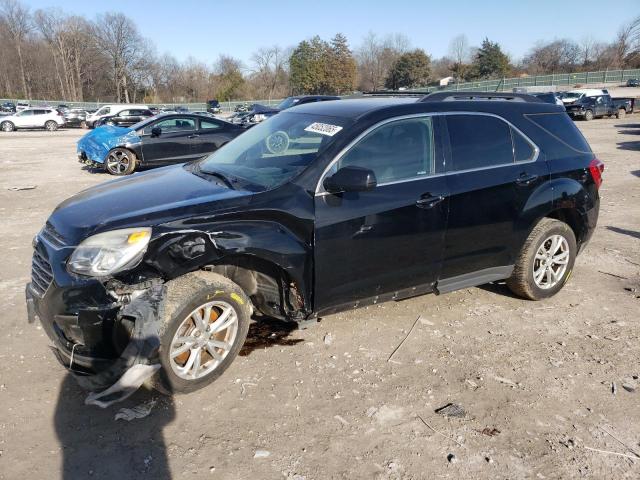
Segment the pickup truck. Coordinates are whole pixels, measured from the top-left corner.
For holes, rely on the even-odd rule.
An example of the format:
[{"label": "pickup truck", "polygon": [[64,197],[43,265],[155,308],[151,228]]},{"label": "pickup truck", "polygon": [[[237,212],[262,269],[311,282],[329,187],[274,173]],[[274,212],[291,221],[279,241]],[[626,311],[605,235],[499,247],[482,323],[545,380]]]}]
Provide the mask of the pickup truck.
[{"label": "pickup truck", "polygon": [[572,119],[581,118],[588,121],[593,119],[607,116],[620,118],[624,117],[627,112],[627,106],[625,102],[617,103],[607,94],[593,96],[586,96],[573,103],[566,106],[566,112]]}]

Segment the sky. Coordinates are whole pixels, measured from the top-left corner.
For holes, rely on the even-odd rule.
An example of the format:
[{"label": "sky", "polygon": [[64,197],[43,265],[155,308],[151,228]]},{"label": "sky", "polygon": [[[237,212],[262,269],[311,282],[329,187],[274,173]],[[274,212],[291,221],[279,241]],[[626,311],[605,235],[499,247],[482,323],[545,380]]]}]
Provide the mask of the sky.
[{"label": "sky", "polygon": [[301,0],[179,0],[110,0],[106,2],[79,0],[21,0],[32,9],[57,7],[67,12],[94,18],[97,14],[112,11],[122,12],[134,20],[143,36],[153,41],[159,54],[169,53],[181,61],[191,56],[206,63],[213,63],[220,54],[232,55],[249,64],[252,52],[263,46],[278,45],[286,48],[317,34],[328,41],[337,32],[345,33],[353,50],[370,30],[382,36],[393,33],[403,33],[408,37],[413,48],[422,48],[435,59],[448,53],[451,37],[464,33],[472,46],[479,45],[484,37],[497,42],[517,61],[537,42],[569,37],[579,42],[588,34],[598,41],[611,41],[622,23],[640,15],[640,0],[619,0],[605,5],[603,14],[603,0],[536,0],[428,1],[406,0],[399,2],[368,0],[326,0],[313,2]]}]

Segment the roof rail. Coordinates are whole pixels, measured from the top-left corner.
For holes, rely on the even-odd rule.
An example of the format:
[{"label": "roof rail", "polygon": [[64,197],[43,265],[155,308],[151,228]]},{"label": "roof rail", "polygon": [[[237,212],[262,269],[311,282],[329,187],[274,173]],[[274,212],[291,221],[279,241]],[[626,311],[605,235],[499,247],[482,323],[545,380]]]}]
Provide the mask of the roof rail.
[{"label": "roof rail", "polygon": [[419,91],[410,91],[406,90],[402,91],[392,90],[383,90],[379,91],[371,91],[362,93],[363,96],[409,96],[424,97],[425,95],[429,95],[429,92]]},{"label": "roof rail", "polygon": [[419,102],[454,101],[509,101],[535,103],[545,103],[540,99],[529,94],[513,93],[481,92],[475,92],[471,91],[465,92],[454,92],[446,91],[444,92],[438,92],[425,95]]}]

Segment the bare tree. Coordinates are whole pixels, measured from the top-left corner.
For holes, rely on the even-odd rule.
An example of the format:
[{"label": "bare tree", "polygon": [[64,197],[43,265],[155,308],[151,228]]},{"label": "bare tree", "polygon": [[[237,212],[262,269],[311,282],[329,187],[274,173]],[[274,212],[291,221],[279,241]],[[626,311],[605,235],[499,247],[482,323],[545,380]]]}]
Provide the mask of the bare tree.
[{"label": "bare tree", "polygon": [[99,16],[95,26],[95,34],[98,47],[110,60],[113,79],[118,103],[123,100],[128,104],[130,101],[128,80],[132,77],[128,74],[144,55],[145,45],[132,20],[120,13],[108,13]]},{"label": "bare tree", "polygon": [[581,55],[582,61],[581,59],[582,66],[586,67],[592,63],[595,49],[596,45],[596,41],[592,35],[587,35],[582,38],[580,43]]},{"label": "bare tree", "polygon": [[361,45],[356,51],[355,55],[358,65],[360,88],[364,90],[377,90],[383,87],[384,83],[393,64],[402,54],[407,52],[410,47],[410,43],[407,37],[402,34],[394,34],[381,39],[374,32],[369,32],[363,40]]},{"label": "bare tree", "polygon": [[450,69],[457,79],[465,77],[471,57],[470,56],[470,49],[468,40],[465,34],[459,34],[450,41],[449,48],[449,55],[452,59],[452,63]]},{"label": "bare tree", "polygon": [[28,35],[32,30],[31,16],[28,7],[24,6],[16,0],[1,0],[0,7],[0,19],[10,35],[15,47],[18,58],[22,87],[24,98],[30,98],[30,93],[27,81],[27,76],[25,70],[25,61],[23,55],[23,47]]},{"label": "bare tree", "polygon": [[274,46],[262,48],[253,53],[251,58],[252,66],[252,72],[254,79],[258,81],[259,89],[264,91],[264,95],[270,100],[278,90],[281,95],[286,91],[287,74],[286,69],[289,56],[281,47],[274,45]]},{"label": "bare tree", "polygon": [[523,59],[523,63],[528,70],[532,73],[551,73],[570,70],[574,70],[580,61],[581,51],[580,47],[573,41],[566,39],[556,40],[549,43],[540,43]]}]

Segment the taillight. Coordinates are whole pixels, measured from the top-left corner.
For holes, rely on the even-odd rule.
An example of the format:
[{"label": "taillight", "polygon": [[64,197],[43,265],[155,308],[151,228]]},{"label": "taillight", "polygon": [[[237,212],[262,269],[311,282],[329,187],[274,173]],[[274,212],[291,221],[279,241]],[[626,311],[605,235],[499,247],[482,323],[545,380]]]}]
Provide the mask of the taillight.
[{"label": "taillight", "polygon": [[589,169],[590,172],[597,189],[601,186],[602,182],[602,175],[605,167],[603,162],[596,158],[595,158],[590,162]]}]

